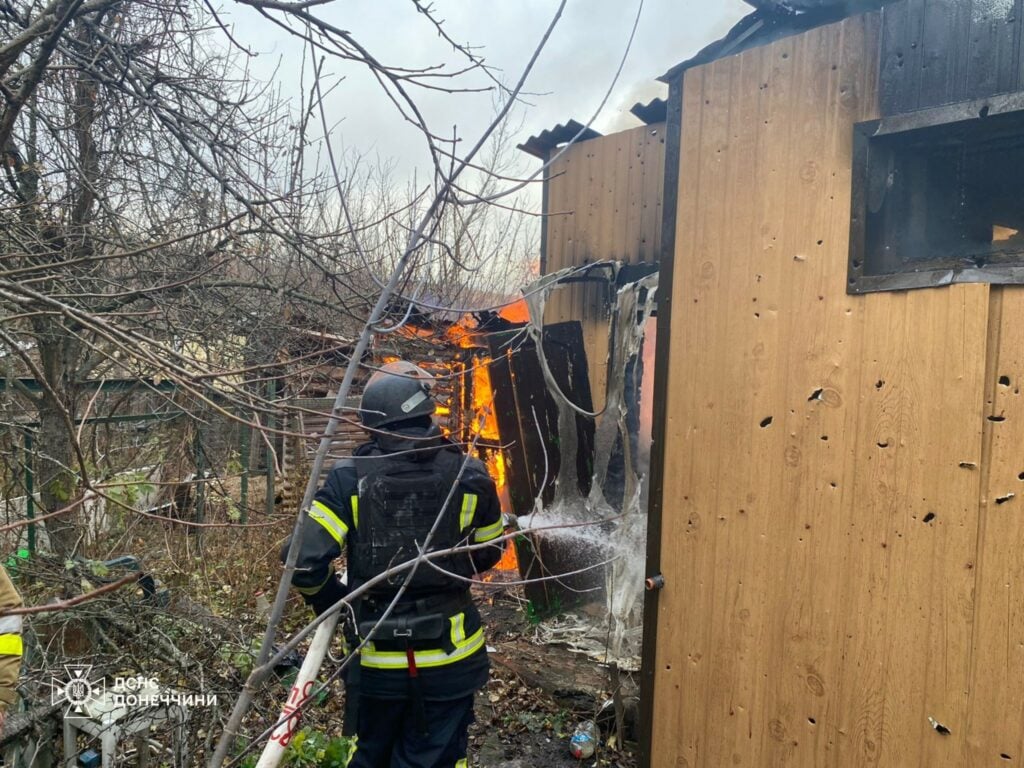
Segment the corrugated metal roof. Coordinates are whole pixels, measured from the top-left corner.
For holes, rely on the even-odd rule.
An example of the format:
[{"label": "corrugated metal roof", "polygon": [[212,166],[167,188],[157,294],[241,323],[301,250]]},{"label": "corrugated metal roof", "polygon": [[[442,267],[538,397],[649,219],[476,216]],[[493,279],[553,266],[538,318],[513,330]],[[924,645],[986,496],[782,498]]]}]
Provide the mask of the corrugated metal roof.
[{"label": "corrugated metal roof", "polygon": [[518,149],[545,161],[551,150],[572,140],[579,134],[576,143],[599,137],[603,135],[575,120],[569,120],[564,124],[560,124],[551,129],[542,131],[539,135],[532,136],[522,144],[518,145]]},{"label": "corrugated metal roof", "polygon": [[660,98],[656,98],[645,104],[638,101],[629,111],[645,124],[649,125],[666,121],[667,115],[667,100]]}]

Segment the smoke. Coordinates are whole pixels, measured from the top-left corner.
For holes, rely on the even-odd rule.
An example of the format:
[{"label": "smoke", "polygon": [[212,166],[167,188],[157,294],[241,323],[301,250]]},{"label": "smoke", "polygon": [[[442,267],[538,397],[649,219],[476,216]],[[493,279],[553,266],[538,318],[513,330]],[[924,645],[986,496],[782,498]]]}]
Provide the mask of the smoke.
[{"label": "smoke", "polygon": [[667,98],[667,86],[663,83],[653,80],[641,80],[630,85],[623,96],[619,99],[614,111],[603,116],[600,122],[603,133],[610,134],[637,127],[641,124],[640,120],[630,113],[632,106],[637,103],[647,103],[656,98]]}]

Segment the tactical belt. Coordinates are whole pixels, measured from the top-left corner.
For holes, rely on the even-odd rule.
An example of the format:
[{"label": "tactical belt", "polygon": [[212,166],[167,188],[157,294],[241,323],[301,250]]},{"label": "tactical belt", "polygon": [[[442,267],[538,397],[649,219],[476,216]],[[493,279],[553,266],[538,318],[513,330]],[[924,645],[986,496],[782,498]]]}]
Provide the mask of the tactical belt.
[{"label": "tactical belt", "polygon": [[[360,610],[359,634],[366,638],[372,631],[374,639],[390,642],[397,642],[403,645],[406,654],[409,689],[415,715],[417,729],[422,735],[427,733],[425,710],[413,643],[424,641],[437,642],[447,654],[456,650],[448,628],[448,617],[462,612],[473,603],[468,589],[458,593],[449,593],[421,598],[414,601],[399,602],[386,620],[362,619],[363,614]],[[383,614],[393,598],[381,596],[364,598],[362,606],[377,614]]]}]

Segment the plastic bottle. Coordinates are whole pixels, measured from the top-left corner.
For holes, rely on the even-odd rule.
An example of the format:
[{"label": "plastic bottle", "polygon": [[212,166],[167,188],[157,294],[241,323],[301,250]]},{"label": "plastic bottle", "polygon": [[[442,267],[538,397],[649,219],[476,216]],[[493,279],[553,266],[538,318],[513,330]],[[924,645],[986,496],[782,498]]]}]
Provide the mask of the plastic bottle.
[{"label": "plastic bottle", "polygon": [[576,728],[570,740],[569,748],[572,756],[579,760],[584,760],[593,756],[595,750],[597,738],[595,724],[591,721],[583,721]]}]

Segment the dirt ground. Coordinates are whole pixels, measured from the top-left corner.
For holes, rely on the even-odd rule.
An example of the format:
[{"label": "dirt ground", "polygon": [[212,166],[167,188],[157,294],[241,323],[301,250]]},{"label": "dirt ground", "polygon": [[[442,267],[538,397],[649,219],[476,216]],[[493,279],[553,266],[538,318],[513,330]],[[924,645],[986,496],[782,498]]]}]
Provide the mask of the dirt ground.
[{"label": "dirt ground", "polygon": [[[583,761],[573,758],[569,751],[569,741],[577,723],[588,716],[585,712],[567,710],[549,697],[544,691],[524,685],[514,676],[499,667],[492,672],[492,682],[478,697],[476,710],[477,722],[471,730],[471,764],[483,768],[587,768],[594,766],[615,766],[619,768],[636,768],[636,759],[632,749],[611,750],[602,742],[592,758]],[[512,700],[491,701],[494,688],[505,691],[514,690]]]},{"label": "dirt ground", "polygon": [[[513,590],[495,593],[489,590],[487,597],[477,596],[487,626],[492,663],[490,684],[478,694],[476,712],[477,722],[471,730],[471,765],[487,768],[588,768],[595,766],[614,768],[636,768],[635,745],[627,739],[623,748],[608,744],[614,721],[610,708],[601,706],[609,697],[607,672],[598,664],[558,646],[539,645],[531,639],[535,628],[527,617],[523,603]],[[594,757],[580,761],[572,757],[569,751],[569,740],[579,722],[596,719],[601,733]]]}]

